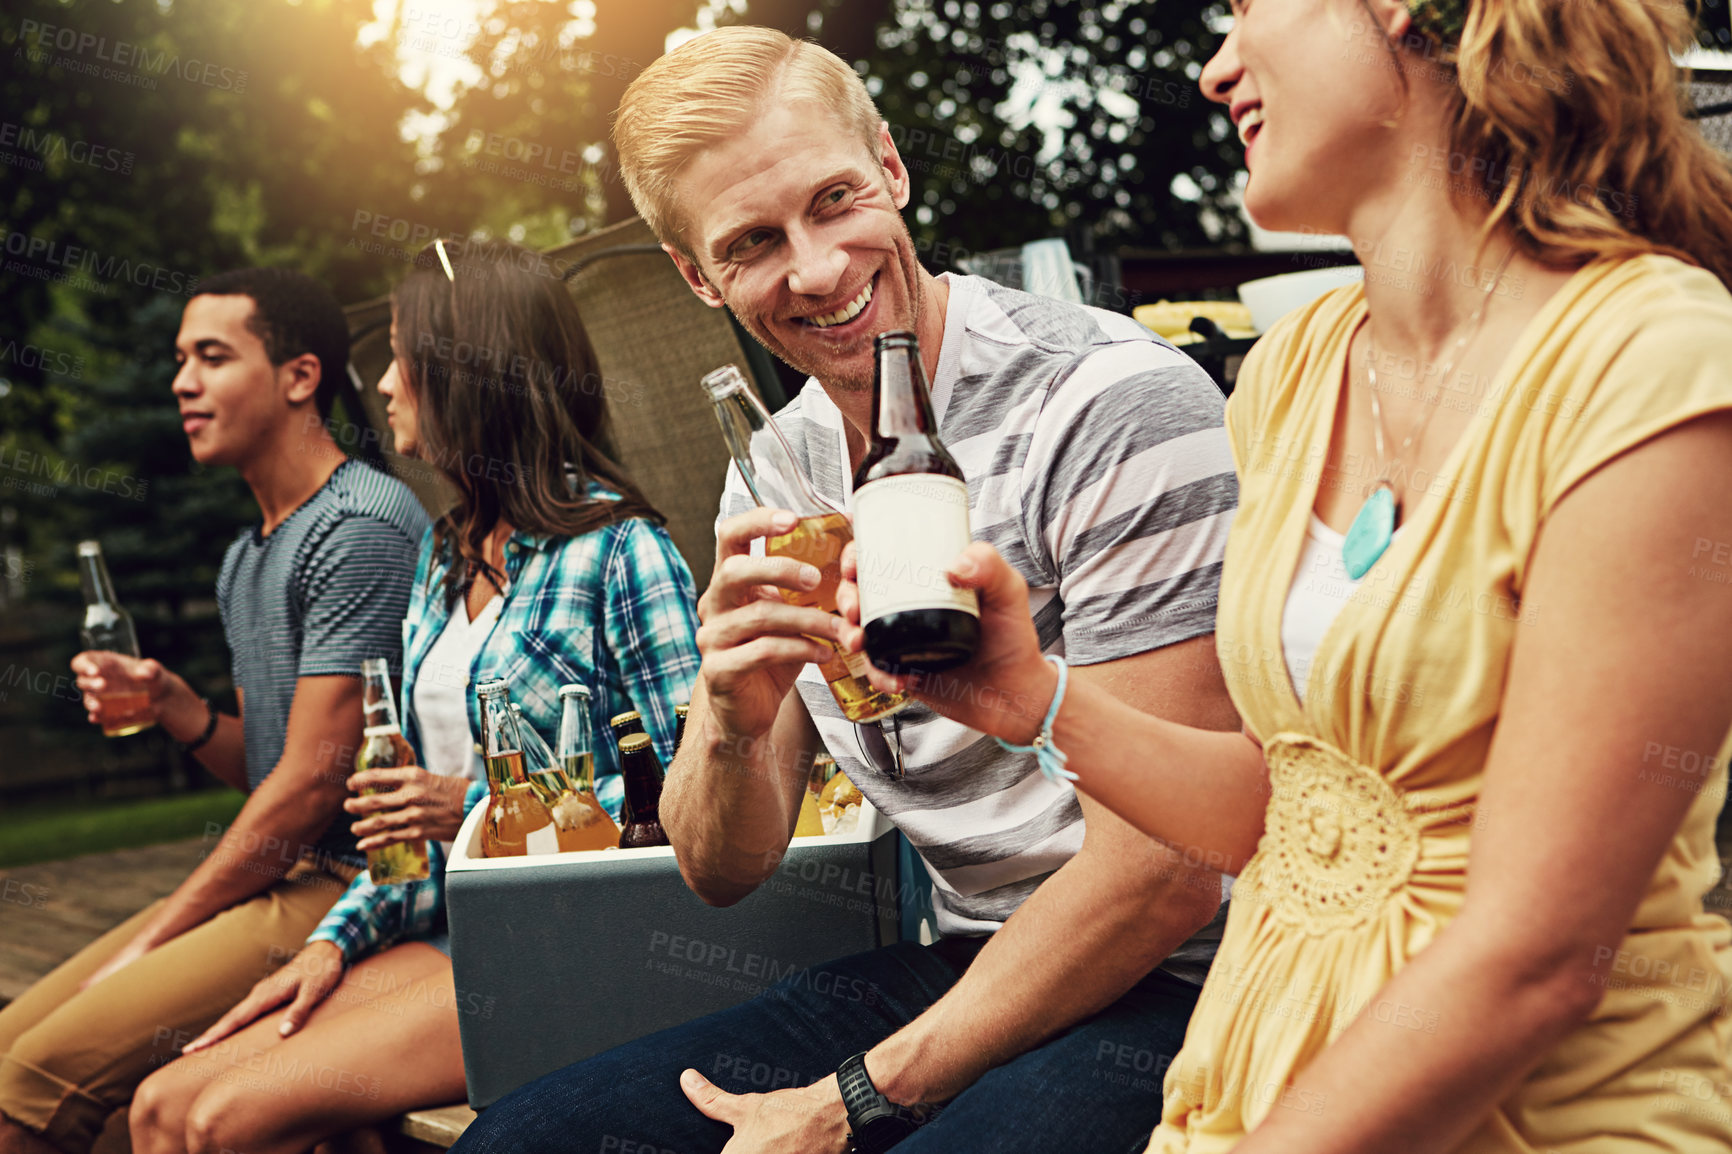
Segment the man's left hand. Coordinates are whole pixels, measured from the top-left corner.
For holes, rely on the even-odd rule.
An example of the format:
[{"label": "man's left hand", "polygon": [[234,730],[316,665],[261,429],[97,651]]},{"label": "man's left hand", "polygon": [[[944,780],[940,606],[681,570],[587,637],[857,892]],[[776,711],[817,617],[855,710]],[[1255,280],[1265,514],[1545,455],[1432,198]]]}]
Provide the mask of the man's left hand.
[{"label": "man's left hand", "polygon": [[809,1086],[784,1089],[768,1093],[730,1094],[716,1087],[697,1071],[689,1068],[681,1075],[681,1088],[697,1109],[707,1116],[732,1126],[734,1131],[722,1154],[843,1154],[849,1149],[847,1113],[834,1075]]}]

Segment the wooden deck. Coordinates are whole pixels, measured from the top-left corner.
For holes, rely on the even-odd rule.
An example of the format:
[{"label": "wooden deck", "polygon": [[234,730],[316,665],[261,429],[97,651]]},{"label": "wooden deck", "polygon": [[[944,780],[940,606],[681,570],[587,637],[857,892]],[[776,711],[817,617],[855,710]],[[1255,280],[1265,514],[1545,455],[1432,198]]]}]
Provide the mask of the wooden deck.
[{"label": "wooden deck", "polygon": [[209,845],[200,838],[182,842],[97,854],[29,866],[0,869],[0,1005],[11,1000],[60,963],[152,901],[167,895],[189,874]]}]

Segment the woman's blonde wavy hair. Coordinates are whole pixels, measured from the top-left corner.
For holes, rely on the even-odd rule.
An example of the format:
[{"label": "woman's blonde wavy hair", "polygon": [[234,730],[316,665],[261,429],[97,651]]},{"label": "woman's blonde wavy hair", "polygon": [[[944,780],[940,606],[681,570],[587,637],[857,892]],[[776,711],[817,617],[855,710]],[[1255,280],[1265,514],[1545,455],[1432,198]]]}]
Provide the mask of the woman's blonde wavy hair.
[{"label": "woman's blonde wavy hair", "polygon": [[1507,220],[1525,252],[1547,265],[1572,266],[1594,258],[1661,252],[1698,264],[1732,287],[1732,163],[1713,148],[1685,112],[1685,85],[1671,54],[1694,44],[1694,21],[1683,0],[1469,0],[1461,37],[1453,52],[1457,83],[1450,129],[1452,154],[1487,162],[1474,167],[1482,194],[1493,204],[1486,231]]}]

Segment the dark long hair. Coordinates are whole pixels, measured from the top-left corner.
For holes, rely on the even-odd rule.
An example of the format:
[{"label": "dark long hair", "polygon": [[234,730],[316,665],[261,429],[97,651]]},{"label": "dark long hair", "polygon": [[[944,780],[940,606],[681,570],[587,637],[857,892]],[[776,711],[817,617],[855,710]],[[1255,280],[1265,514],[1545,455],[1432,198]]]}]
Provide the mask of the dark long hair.
[{"label": "dark long hair", "polygon": [[[392,297],[395,332],[391,343],[404,383],[418,403],[418,455],[447,477],[462,495],[458,504],[435,522],[435,551],[456,550],[445,580],[445,596],[451,604],[478,573],[504,584],[485,556],[485,541],[502,519],[518,531],[571,538],[631,517],[666,522],[619,466],[595,446],[604,433],[607,412],[600,374],[575,304],[543,255],[507,241],[441,241],[450,276],[435,245],[422,250]],[[585,483],[590,477],[621,495],[618,501],[588,497]]]}]

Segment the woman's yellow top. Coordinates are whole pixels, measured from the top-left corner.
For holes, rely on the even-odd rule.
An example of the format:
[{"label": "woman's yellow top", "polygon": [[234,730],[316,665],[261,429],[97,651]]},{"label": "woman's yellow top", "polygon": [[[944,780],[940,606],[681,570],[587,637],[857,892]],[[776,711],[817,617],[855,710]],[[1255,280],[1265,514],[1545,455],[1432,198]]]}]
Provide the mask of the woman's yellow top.
[{"label": "woman's yellow top", "polygon": [[[1477,412],[1438,476],[1411,479],[1427,489],[1398,538],[1367,574],[1318,647],[1302,705],[1293,691],[1281,650],[1282,616],[1330,440],[1351,336],[1367,314],[1362,286],[1335,291],[1276,327],[1248,357],[1226,413],[1242,494],[1225,561],[1217,629],[1218,652],[1233,699],[1251,731],[1263,740],[1272,788],[1263,840],[1235,884],[1223,943],[1164,1089],[1164,1114],[1148,1150],[1208,1154],[1229,1149],[1272,1110],[1354,1110],[1353,1102],[1323,1102],[1293,1086],[1300,1071],[1362,1012],[1413,1030],[1416,1047],[1437,1027],[1439,1008],[1390,1005],[1377,992],[1461,910],[1481,777],[1503,697],[1507,663],[1519,631],[1546,609],[1522,598],[1532,547],[1549,511],[1578,481],[1619,454],[1688,419],[1732,407],[1732,297],[1714,276],[1666,256],[1595,262],[1575,274],[1532,321],[1495,380],[1479,391],[1446,391],[1442,403]],[[1593,1015],[1558,1046],[1461,1149],[1475,1154],[1610,1151],[1726,1151],[1731,1148],[1732,926],[1702,905],[1720,875],[1713,836],[1726,785],[1732,733],[1717,751],[1653,751],[1630,771],[1698,794],[1608,967],[1605,994]],[[1713,563],[1714,545],[1677,561],[1732,591],[1732,566]]]}]

